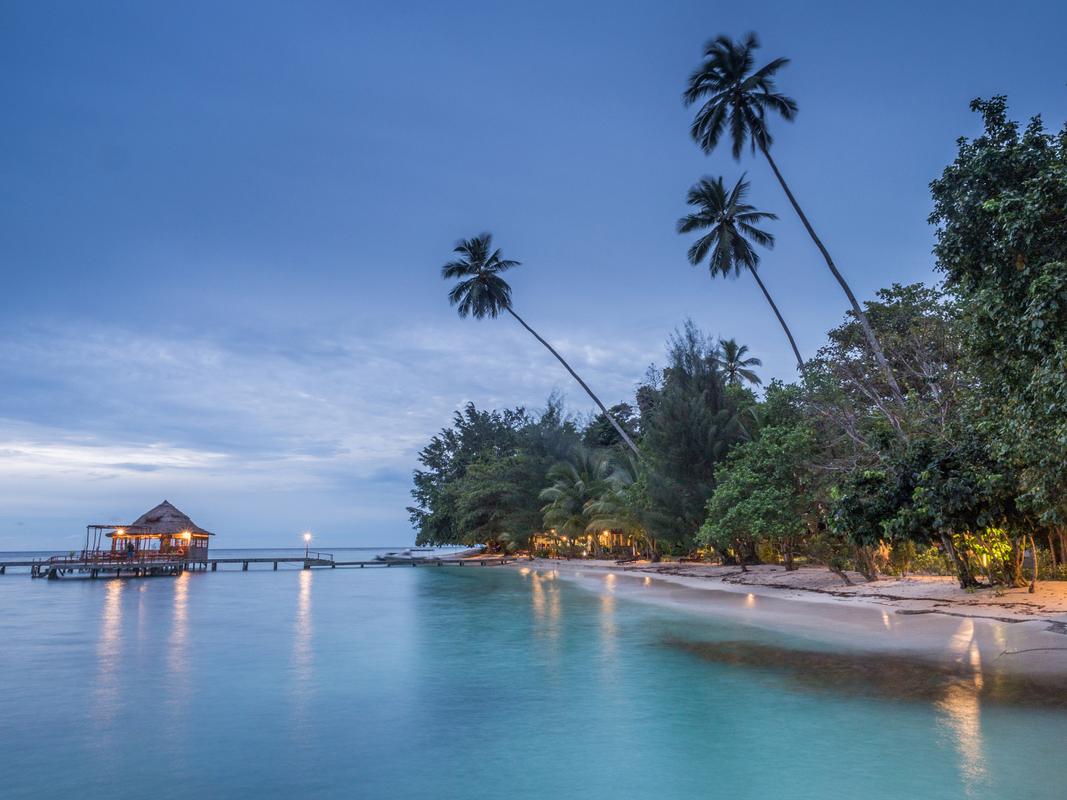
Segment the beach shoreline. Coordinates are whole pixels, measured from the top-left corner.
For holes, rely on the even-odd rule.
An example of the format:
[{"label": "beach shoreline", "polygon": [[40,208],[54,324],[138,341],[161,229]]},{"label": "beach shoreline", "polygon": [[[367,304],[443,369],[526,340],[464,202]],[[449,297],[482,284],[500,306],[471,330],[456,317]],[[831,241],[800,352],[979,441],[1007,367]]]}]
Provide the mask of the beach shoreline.
[{"label": "beach shoreline", "polygon": [[601,588],[635,599],[661,603],[713,618],[717,616],[768,629],[899,656],[919,657],[945,663],[975,663],[987,671],[1009,674],[1050,676],[1067,679],[1067,582],[1039,583],[1034,595],[1023,589],[961,591],[953,578],[934,576],[890,577],[869,583],[851,573],[852,587],[823,567],[804,567],[790,573],[780,566],[760,565],[743,572],[737,567],[669,562],[618,565],[611,561],[530,559],[508,567],[561,578],[597,583]]}]

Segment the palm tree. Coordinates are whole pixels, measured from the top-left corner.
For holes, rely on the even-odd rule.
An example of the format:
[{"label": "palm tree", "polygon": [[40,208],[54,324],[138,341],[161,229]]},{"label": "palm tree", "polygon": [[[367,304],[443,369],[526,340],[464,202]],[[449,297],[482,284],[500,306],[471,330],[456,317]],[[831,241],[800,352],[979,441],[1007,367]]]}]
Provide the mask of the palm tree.
[{"label": "palm tree", "polygon": [[765,157],[795,211],[847,297],[876,359],[896,400],[903,403],[901,391],[865,313],[785,181],[769,150],[773,140],[766,126],[767,112],[776,113],[786,120],[792,120],[797,112],[797,101],[777,91],[773,76],[790,61],[780,57],[754,70],[754,51],[760,47],[756,34],[748,33],[743,42],[736,42],[724,35],[706,43],[703,62],[691,75],[683,99],[686,107],[702,102],[691,126],[691,135],[705,153],[713,152],[728,127],[734,160],[739,160],[746,142],[754,153],[757,148]]},{"label": "palm tree", "polygon": [[493,249],[491,233],[483,233],[473,238],[460,241],[453,251],[461,256],[442,267],[442,277],[447,280],[460,279],[449,292],[449,301],[457,310],[461,319],[473,315],[476,319],[495,318],[502,312],[507,312],[544,346],[565,368],[597,405],[630,449],[638,455],[637,446],[591,389],[554,348],[523,320],[513,309],[511,299],[511,287],[500,275],[503,271],[519,266],[520,262],[503,258],[499,249]]},{"label": "palm tree", "polygon": [[655,541],[651,532],[659,520],[657,513],[646,507],[632,490],[640,477],[641,464],[629,454],[620,454],[610,459],[608,471],[601,494],[586,503],[585,511],[589,518],[587,530],[594,533],[604,530],[619,532],[644,541],[646,555],[651,560],[658,560]]},{"label": "palm tree", "polygon": [[728,192],[721,177],[714,180],[705,177],[690,189],[686,202],[697,210],[678,221],[678,233],[708,230],[688,250],[688,259],[695,266],[707,257],[712,277],[738,276],[743,268],[747,268],[756,281],[785,332],[797,360],[798,369],[803,369],[803,360],[789,328],[758,274],[759,257],[749,240],[768,248],[773,247],[774,236],[756,226],[764,219],[777,219],[774,214],[759,211],[744,201],[749,185],[743,178]]},{"label": "palm tree", "polygon": [[749,367],[763,366],[761,360],[755,357],[744,358],[749,350],[748,345],[740,345],[733,339],[720,340],[719,351],[716,360],[725,377],[726,383],[731,386],[740,387],[744,381],[757,386],[761,383],[760,377]]},{"label": "palm tree", "polygon": [[608,490],[608,477],[612,468],[609,460],[593,450],[578,445],[567,458],[556,463],[549,469],[547,475],[551,485],[540,492],[539,498],[547,503],[542,509],[545,527],[567,536],[572,542],[589,536],[595,557],[599,558],[602,552],[598,532],[591,529],[592,518],[591,504],[600,498]]}]

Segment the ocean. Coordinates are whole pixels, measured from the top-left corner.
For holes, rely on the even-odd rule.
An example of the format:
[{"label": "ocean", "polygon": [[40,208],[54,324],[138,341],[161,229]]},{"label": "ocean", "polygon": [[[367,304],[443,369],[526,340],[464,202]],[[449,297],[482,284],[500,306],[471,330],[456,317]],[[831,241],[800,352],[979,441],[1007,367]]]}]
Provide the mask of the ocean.
[{"label": "ocean", "polygon": [[284,566],[145,579],[44,581],[10,573],[0,577],[0,792],[2,798],[578,798],[882,799],[1015,798],[1062,800],[1067,794],[1067,709],[1032,698],[990,702],[957,680],[929,682],[875,660],[727,617],[641,600],[639,578],[566,580],[554,573],[494,567],[303,570]]}]

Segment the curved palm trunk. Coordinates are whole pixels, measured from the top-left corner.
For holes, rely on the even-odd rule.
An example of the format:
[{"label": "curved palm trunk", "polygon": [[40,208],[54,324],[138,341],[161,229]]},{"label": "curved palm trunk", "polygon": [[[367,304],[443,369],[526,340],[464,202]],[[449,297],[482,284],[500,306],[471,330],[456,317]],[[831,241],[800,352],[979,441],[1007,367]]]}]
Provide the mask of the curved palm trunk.
[{"label": "curved palm trunk", "polygon": [[586,392],[601,410],[625,443],[636,456],[640,459],[640,454],[634,442],[610,413],[601,401],[556,350],[522,319],[509,305],[504,308],[559,361]]},{"label": "curved palm trunk", "polygon": [[792,193],[765,145],[760,141],[759,146],[803,225],[822,255],[828,267],[848,298],[854,313],[859,321],[877,362],[884,373],[895,399],[899,404],[904,405],[903,396],[898,383],[888,364],[883,351],[865,313],[860,306],[852,290],[836,267],[829,253],[815,232],[811,224]]},{"label": "curved palm trunk", "polygon": [[773,311],[782,327],[788,339],[796,358],[798,370],[803,371],[804,363],[793,336],[783,317],[768,291],[759,276],[757,270],[749,266],[750,271]]}]

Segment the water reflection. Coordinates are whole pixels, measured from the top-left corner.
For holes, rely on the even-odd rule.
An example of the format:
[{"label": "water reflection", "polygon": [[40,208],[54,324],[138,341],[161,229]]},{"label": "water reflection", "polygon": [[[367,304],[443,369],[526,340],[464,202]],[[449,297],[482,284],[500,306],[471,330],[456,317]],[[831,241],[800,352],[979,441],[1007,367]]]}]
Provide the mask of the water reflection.
[{"label": "water reflection", "polygon": [[975,636],[975,627],[973,621],[965,620],[951,641],[956,649],[963,647],[964,651],[958,661],[961,668],[961,680],[947,685],[944,694],[936,703],[942,725],[950,734],[960,757],[960,773],[969,796],[975,796],[985,783],[986,774],[980,714],[981,708],[980,700],[985,685],[980,652]]},{"label": "water reflection", "polygon": [[968,646],[965,659],[948,663],[887,653],[803,650],[745,641],[697,642],[675,638],[664,639],[667,646],[684,650],[711,662],[753,669],[753,675],[770,673],[802,690],[897,700],[930,702],[944,711],[947,724],[956,737],[961,751],[972,763],[981,760],[981,739],[977,709],[981,703],[996,703],[1067,710],[1067,679],[1061,676],[1049,677],[998,674],[991,676],[983,670],[976,646]]},{"label": "water reflection", "polygon": [[295,703],[294,713],[296,729],[306,734],[312,726],[308,708],[312,687],[314,668],[314,654],[312,642],[313,631],[311,593],[313,578],[313,570],[300,570],[298,582],[297,609],[294,625],[292,659],[291,657],[293,685],[291,694]]},{"label": "water reflection", "polygon": [[558,572],[553,570],[544,572],[530,572],[529,577],[531,581],[531,599],[535,618],[538,622],[543,623],[542,630],[553,640],[557,639],[561,610],[559,587],[555,583],[558,577]]},{"label": "water reflection", "polygon": [[123,618],[123,593],[126,587],[126,581],[116,579],[107,581],[103,612],[101,616],[100,633],[96,649],[97,676],[94,685],[94,717],[105,730],[115,717],[121,690],[123,651],[122,622]]},{"label": "water reflection", "polygon": [[615,616],[616,608],[616,599],[614,594],[616,582],[616,576],[610,573],[604,578],[605,590],[601,593],[600,606],[600,626],[602,646],[607,654],[613,654],[615,649],[617,629]]},{"label": "water reflection", "polygon": [[[188,657],[188,628],[190,573],[186,571],[169,581],[166,588],[172,591],[169,613],[171,625],[165,648],[166,669],[161,689],[163,694],[168,723],[166,736],[181,737],[181,725],[185,721],[190,701],[191,684]],[[173,768],[179,772],[188,768],[188,751],[180,747],[171,754]],[[156,615],[165,614],[169,609],[156,607],[151,611]],[[153,589],[163,589],[159,584],[153,584]],[[141,594],[141,603],[145,605],[145,595]]]},{"label": "water reflection", "polygon": [[186,678],[188,672],[187,651],[188,625],[188,600],[190,573],[184,572],[173,581],[174,593],[171,621],[171,629],[167,652],[168,684],[176,690],[178,696],[184,695]]}]

